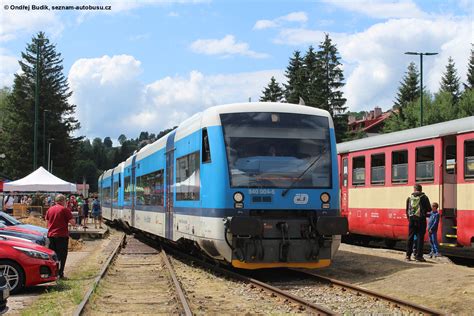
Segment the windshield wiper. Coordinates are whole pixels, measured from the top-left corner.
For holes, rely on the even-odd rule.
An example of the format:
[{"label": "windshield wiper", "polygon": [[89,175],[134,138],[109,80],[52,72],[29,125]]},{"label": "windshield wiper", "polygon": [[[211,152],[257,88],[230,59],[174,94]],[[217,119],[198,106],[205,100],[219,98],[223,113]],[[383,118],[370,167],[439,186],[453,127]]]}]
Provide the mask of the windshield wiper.
[{"label": "windshield wiper", "polygon": [[288,192],[295,184],[301,180],[301,179],[306,173],[309,170],[319,161],[322,156],[326,153],[327,149],[328,148],[324,147],[322,152],[316,157],[314,159],[304,171],[294,180],[292,182],[289,187],[284,190],[281,195],[284,197]]}]

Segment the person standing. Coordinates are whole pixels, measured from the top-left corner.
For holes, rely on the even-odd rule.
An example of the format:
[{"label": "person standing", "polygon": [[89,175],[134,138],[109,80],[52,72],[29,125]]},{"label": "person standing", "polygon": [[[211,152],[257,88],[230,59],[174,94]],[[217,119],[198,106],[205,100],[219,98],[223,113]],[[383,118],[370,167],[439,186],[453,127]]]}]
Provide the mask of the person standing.
[{"label": "person standing", "polygon": [[422,191],[422,186],[419,184],[414,184],[414,192],[407,198],[406,205],[406,215],[409,222],[409,230],[406,254],[406,260],[410,262],[413,249],[413,245],[416,234],[416,247],[415,260],[421,262],[427,261],[423,257],[423,252],[424,238],[426,230],[426,219],[427,215],[430,211],[431,207],[429,199]]},{"label": "person standing", "polygon": [[60,194],[55,197],[55,205],[49,208],[46,214],[45,218],[47,222],[48,229],[48,233],[47,235],[50,241],[49,248],[55,251],[60,262],[59,277],[64,279],[64,270],[68,252],[68,245],[69,237],[68,224],[75,225],[75,221],[73,218],[71,210],[66,207],[66,196]]},{"label": "person standing", "polygon": [[102,214],[101,205],[99,200],[97,196],[95,196],[93,201],[92,204],[92,213],[91,211],[92,216],[94,219],[94,223],[96,230],[97,228],[97,222],[99,222],[99,228],[102,229]]},{"label": "person standing", "polygon": [[438,209],[439,205],[435,202],[433,202],[431,206],[431,213],[428,222],[428,230],[429,238],[431,246],[430,258],[434,257],[438,257],[440,256],[439,251],[439,245],[437,239],[437,235],[440,213],[439,215]]},{"label": "person standing", "polygon": [[83,209],[84,222],[83,225],[86,226],[87,226],[88,222],[89,212],[90,209],[89,204],[89,198],[85,198],[84,200]]},{"label": "person standing", "polygon": [[4,198],[3,208],[7,214],[8,214],[12,215],[13,213],[14,197],[11,195],[7,195],[5,199]]}]

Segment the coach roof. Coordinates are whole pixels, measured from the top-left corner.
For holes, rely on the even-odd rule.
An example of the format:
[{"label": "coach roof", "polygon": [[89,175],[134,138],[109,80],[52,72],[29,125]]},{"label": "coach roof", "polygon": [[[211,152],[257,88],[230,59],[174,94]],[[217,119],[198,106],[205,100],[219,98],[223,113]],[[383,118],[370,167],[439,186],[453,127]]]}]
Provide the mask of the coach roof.
[{"label": "coach roof", "polygon": [[407,130],[384,134],[378,136],[374,136],[352,141],[341,143],[337,145],[337,150],[339,154],[369,149],[382,147],[404,143],[439,137],[441,136],[457,134],[474,131],[474,116],[464,118],[420,127]]},{"label": "coach roof", "polygon": [[329,127],[333,129],[333,123],[329,113],[324,110],[302,105],[286,103],[270,102],[256,102],[252,103],[248,102],[246,103],[237,103],[214,106],[206,109],[202,112],[196,114],[179,124],[176,134],[175,140],[178,140],[198,130],[202,127],[221,125],[220,118],[220,114],[227,113],[258,112],[296,113],[301,114],[324,116],[329,118]]}]

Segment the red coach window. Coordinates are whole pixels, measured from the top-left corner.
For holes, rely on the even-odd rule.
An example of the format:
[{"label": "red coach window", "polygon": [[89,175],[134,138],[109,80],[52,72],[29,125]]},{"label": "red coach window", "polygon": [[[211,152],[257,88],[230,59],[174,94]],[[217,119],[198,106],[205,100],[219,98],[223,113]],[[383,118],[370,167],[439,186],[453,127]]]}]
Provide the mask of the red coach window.
[{"label": "red coach window", "polygon": [[434,149],[433,145],[428,147],[422,147],[416,149],[416,181],[433,181],[434,177]]},{"label": "red coach window", "polygon": [[392,182],[395,183],[406,183],[408,180],[408,152],[407,150],[404,150],[400,151],[392,152]]},{"label": "red coach window", "polygon": [[464,150],[465,158],[464,156],[465,162],[465,170],[464,172],[465,178],[474,179],[474,140],[470,140],[465,142],[465,146]]},{"label": "red coach window", "polygon": [[385,182],[385,154],[376,154],[371,156],[371,184],[384,184]]},{"label": "red coach window", "polygon": [[358,157],[354,157],[353,160],[353,167],[352,184],[355,185],[364,185],[365,183],[365,156],[360,156]]}]

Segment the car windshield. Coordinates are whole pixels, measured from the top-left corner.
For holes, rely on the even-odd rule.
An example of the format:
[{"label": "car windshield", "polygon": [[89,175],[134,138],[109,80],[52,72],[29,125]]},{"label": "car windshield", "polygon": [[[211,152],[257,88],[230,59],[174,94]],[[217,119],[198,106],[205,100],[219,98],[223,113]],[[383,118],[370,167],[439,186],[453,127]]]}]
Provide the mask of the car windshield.
[{"label": "car windshield", "polygon": [[290,186],[294,188],[312,188],[329,187],[331,183],[331,156],[329,132],[329,122],[327,117],[312,115],[288,113],[253,112],[251,113],[232,113],[220,115],[224,133],[230,178],[232,187],[263,187],[286,188]]},{"label": "car windshield", "polygon": [[0,221],[3,220],[3,221],[11,223],[13,225],[18,225],[22,224],[21,222],[16,219],[12,216],[6,213],[2,212],[0,214]]}]

